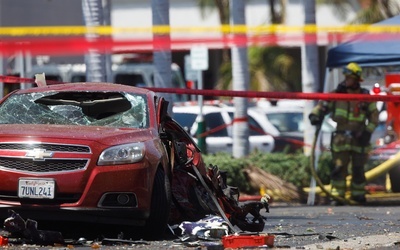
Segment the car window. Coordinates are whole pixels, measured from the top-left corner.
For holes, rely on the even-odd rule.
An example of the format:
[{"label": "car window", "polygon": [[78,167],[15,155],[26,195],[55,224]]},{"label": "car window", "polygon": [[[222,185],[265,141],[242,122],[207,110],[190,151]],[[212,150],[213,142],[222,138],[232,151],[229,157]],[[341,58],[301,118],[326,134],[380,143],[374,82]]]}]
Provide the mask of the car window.
[{"label": "car window", "polygon": [[220,112],[215,112],[213,113],[209,113],[204,116],[204,119],[206,127],[206,131],[209,133],[208,136],[220,137],[224,137],[228,136],[227,125],[224,120]]},{"label": "car window", "polygon": [[9,97],[0,107],[0,123],[5,124],[45,124],[68,125],[93,126],[126,127],[137,128],[144,128],[149,126],[148,108],[146,96],[134,94],[113,92],[54,92],[22,94],[17,94]]},{"label": "car window", "polygon": [[142,87],[146,87],[145,81],[142,74],[133,73],[127,74],[119,73],[115,75],[115,82],[121,84],[132,86]]},{"label": "car window", "polygon": [[272,113],[266,114],[267,117],[270,122],[281,132],[300,132],[304,131],[304,128],[303,113],[293,112],[286,112],[284,113]]},{"label": "car window", "polygon": [[[86,82],[86,75],[72,75],[71,78],[71,82]],[[47,76],[46,74],[46,78],[47,80]]]},{"label": "car window", "polygon": [[189,113],[184,113],[174,112],[173,117],[173,119],[179,123],[185,129],[190,131],[190,130],[194,123],[197,116],[197,114]]},{"label": "car window", "polygon": [[[249,116],[248,116],[249,134],[251,136],[255,136],[264,135],[266,134],[261,126],[253,117]],[[228,113],[230,117],[232,121],[234,117],[234,113],[232,112],[228,112]]]}]

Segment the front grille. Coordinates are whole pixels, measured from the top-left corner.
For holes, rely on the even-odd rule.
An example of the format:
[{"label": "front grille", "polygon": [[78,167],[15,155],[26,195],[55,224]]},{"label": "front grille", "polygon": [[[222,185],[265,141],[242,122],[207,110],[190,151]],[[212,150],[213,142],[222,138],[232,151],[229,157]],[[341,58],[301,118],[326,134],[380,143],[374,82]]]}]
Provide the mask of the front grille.
[{"label": "front grille", "polygon": [[14,158],[10,158],[0,157],[0,166],[7,169],[30,172],[46,173],[51,172],[70,171],[86,169],[85,168],[89,160],[83,159],[76,159],[78,160],[70,159],[47,159],[44,161],[33,161],[32,159]]},{"label": "front grille", "polygon": [[88,153],[90,153],[90,148],[86,146],[74,145],[51,144],[40,144],[18,143],[3,143],[1,144],[0,145],[0,150],[24,150],[43,149],[47,151],[66,152]]},{"label": "front grille", "polygon": [[[17,170],[15,171],[38,173],[45,173],[82,170],[86,168],[89,161],[90,156],[89,154],[87,159],[78,158],[48,158],[39,160],[25,157],[18,158],[18,157],[0,157],[0,167],[4,169]],[[91,153],[89,146],[60,144],[40,143],[14,143],[0,143],[0,150],[7,151],[7,150],[14,151],[18,150],[25,151],[43,150],[45,152],[79,153]]]}]

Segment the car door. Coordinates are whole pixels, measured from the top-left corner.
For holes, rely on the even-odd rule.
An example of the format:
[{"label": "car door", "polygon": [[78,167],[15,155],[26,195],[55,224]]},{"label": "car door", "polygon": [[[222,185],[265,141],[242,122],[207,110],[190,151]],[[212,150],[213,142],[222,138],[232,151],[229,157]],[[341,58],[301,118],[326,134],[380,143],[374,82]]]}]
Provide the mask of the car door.
[{"label": "car door", "polygon": [[[178,118],[178,122],[181,121],[180,124],[190,123],[193,122],[192,126],[189,128],[191,136],[193,137],[196,143],[198,142],[197,138],[201,136],[206,136],[206,141],[207,153],[212,153],[210,154],[221,152],[232,153],[232,139],[228,135],[228,130],[229,124],[226,124],[225,119],[222,117],[221,112],[213,108],[213,111],[207,110],[203,113],[203,117],[205,124],[206,128],[204,134],[198,134],[198,130],[199,114],[195,112],[190,113],[182,112],[174,112],[174,117]],[[196,118],[193,117],[194,114]]]},{"label": "car door", "polygon": [[222,116],[221,112],[212,112],[204,115],[204,119],[206,124],[206,138],[207,152],[210,153],[225,152],[231,154],[233,145],[233,139],[229,135],[228,130],[230,123],[228,125]]},{"label": "car door", "polygon": [[[253,116],[249,115],[248,117],[249,131],[249,140],[250,152],[257,150],[263,152],[272,152],[274,148],[275,144],[275,141],[273,137],[265,132],[262,128],[260,124],[255,120]],[[228,111],[229,117],[233,120],[234,115],[234,111]]]}]

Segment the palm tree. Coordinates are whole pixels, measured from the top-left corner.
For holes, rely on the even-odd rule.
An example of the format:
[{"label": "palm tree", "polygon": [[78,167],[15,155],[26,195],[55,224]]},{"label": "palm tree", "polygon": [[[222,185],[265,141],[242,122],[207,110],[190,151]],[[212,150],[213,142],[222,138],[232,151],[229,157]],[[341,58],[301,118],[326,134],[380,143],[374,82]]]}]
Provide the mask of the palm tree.
[{"label": "palm tree", "polygon": [[349,0],[318,0],[317,3],[322,3],[331,4],[335,6],[336,12],[340,17],[345,19],[350,12],[350,10],[354,12],[355,11],[357,12],[356,17],[349,23],[354,24],[364,24],[375,23],[394,16],[400,14],[400,2],[397,0],[359,0],[356,2]]},{"label": "palm tree", "polygon": [[[210,11],[217,9],[220,23],[221,25],[225,25],[229,24],[230,18],[229,0],[197,0],[198,5],[200,9],[202,16],[205,17],[209,14],[209,10]],[[230,62],[230,57],[229,50],[227,49],[222,49],[222,62],[225,63]]]},{"label": "palm tree", "polygon": [[[234,117],[238,121],[233,123],[233,148],[232,153],[234,157],[238,158],[243,157],[249,154],[249,128],[247,120],[240,120],[244,117],[247,117],[248,99],[243,97],[235,97],[234,100],[235,112]],[[249,80],[248,61],[247,46],[235,46],[231,47],[232,61],[233,89],[245,91],[249,89]],[[245,25],[245,0],[231,0],[230,4],[231,8],[231,21],[232,25]],[[245,34],[235,34],[234,36],[242,37],[247,35]]]},{"label": "palm tree", "polygon": [[[301,91],[301,86],[298,79],[300,79],[300,71],[296,70],[301,67],[287,52],[284,48],[277,46],[263,47],[255,46],[248,48],[250,81],[250,90],[273,91]],[[221,24],[229,24],[229,0],[198,0],[198,4],[203,15],[206,16],[211,11],[217,8],[219,15]],[[220,69],[220,76],[216,88],[221,89],[232,89],[232,66],[228,50],[222,50],[223,57]],[[279,24],[284,22],[287,4],[287,0],[267,0],[271,19],[266,21],[266,23]]]},{"label": "palm tree", "polygon": [[[309,44],[304,42],[301,48],[302,62],[302,91],[308,93],[318,92],[319,87],[319,75],[318,44]],[[307,118],[313,107],[315,103],[311,101],[307,101],[304,108],[304,120],[305,124],[304,133],[304,141],[305,145],[311,145],[313,140],[315,128],[310,124]],[[305,21],[305,25],[316,25],[315,6],[315,0],[308,0],[304,1]],[[311,152],[310,148],[304,147],[305,154],[309,155]]]},{"label": "palm tree", "polygon": [[[94,82],[106,82],[106,59],[104,51],[100,51],[93,49],[89,49],[88,53],[85,55],[86,71],[86,77],[87,81]],[[102,2],[101,0],[82,0],[82,9],[85,23],[86,27],[93,27],[100,26],[104,25],[104,14]],[[89,40],[95,40],[99,38],[98,34],[92,33],[87,33],[85,37]]]},{"label": "palm tree", "polygon": [[[153,50],[153,63],[159,74],[159,78],[157,75],[154,80],[155,87],[161,87],[170,86],[170,83],[166,83],[166,81],[171,81],[171,65],[172,61],[170,48],[166,49],[162,49],[155,47]],[[169,26],[169,0],[151,0],[153,26]],[[156,33],[155,31],[153,38],[155,41],[159,40],[170,41],[170,34]],[[160,94],[167,100],[170,102],[169,109],[170,114],[172,114],[172,110],[173,100],[170,95],[166,94]],[[157,42],[153,44],[158,44]]]}]

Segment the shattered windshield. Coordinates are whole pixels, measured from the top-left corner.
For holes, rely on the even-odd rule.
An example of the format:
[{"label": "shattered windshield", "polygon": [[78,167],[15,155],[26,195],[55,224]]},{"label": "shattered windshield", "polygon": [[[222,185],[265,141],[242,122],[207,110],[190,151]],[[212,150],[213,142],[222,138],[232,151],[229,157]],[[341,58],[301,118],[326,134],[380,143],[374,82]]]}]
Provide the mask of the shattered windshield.
[{"label": "shattered windshield", "polygon": [[18,94],[9,97],[0,107],[0,124],[45,124],[68,125],[93,126],[124,127],[137,128],[147,128],[149,125],[148,108],[146,96],[130,93],[108,92],[59,92],[51,91],[53,92]]}]

